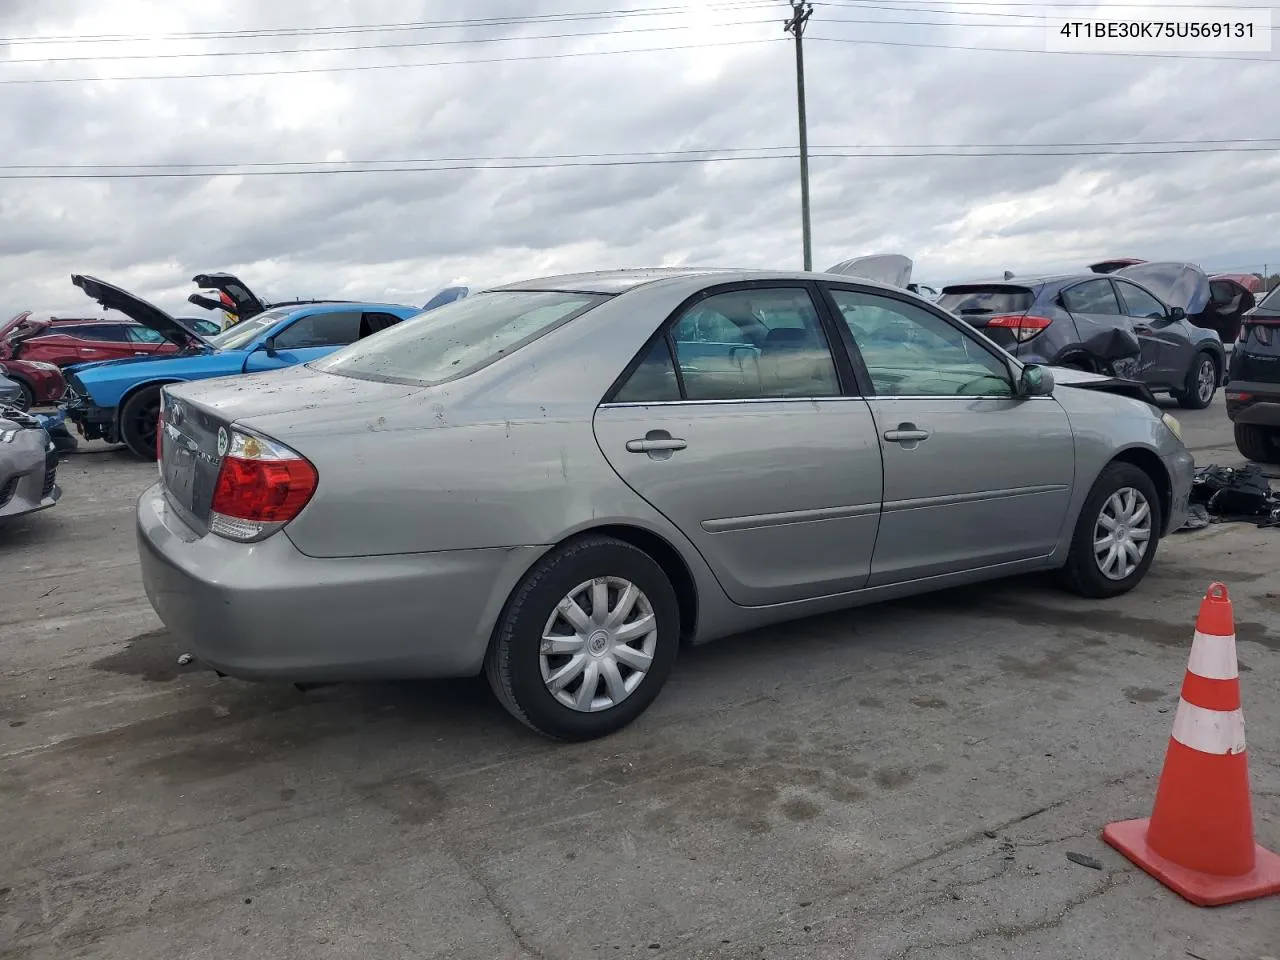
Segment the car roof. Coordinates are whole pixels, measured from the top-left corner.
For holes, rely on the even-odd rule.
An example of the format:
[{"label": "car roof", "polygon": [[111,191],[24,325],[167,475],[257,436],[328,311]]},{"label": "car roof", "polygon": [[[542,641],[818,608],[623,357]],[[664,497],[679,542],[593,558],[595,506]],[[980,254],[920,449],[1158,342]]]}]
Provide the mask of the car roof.
[{"label": "car roof", "polygon": [[625,269],[560,275],[522,281],[488,288],[489,291],[550,291],[614,295],[624,293],[644,285],[665,281],[714,279],[721,282],[769,280],[821,280],[830,282],[853,283],[902,292],[899,288],[862,278],[826,273],[740,268],[713,268],[660,267]]},{"label": "car roof", "polygon": [[[976,280],[959,282],[945,285],[944,291],[959,287],[982,286],[995,286],[1028,287],[1050,285],[1061,285],[1072,281],[1105,279],[1112,274],[1099,274],[1090,272],[1084,273],[1054,274],[1050,275],[1023,277],[1015,277],[1010,279],[996,278],[988,280]],[[1119,279],[1131,279],[1125,277]]]},{"label": "car roof", "polygon": [[363,311],[407,311],[411,313],[420,312],[420,307],[402,304],[362,301],[318,301],[314,302],[290,303],[269,306],[268,311],[281,311],[281,316],[290,316],[299,312],[317,313],[340,312],[355,309]]}]

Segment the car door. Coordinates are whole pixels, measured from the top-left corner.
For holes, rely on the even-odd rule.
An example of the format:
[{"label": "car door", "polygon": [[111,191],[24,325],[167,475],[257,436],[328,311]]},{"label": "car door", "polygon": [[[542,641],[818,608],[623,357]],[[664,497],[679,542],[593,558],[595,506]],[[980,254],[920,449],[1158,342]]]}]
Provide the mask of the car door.
[{"label": "car door", "polygon": [[1172,320],[1165,305],[1153,295],[1132,281],[1116,277],[1114,280],[1126,313],[1131,318],[1142,349],[1141,379],[1150,385],[1181,387],[1185,382],[1192,357],[1187,333],[1182,327],[1182,322]]},{"label": "car door", "polygon": [[246,358],[244,371],[251,372],[273,369],[305,363],[329,354],[339,347],[355,342],[359,337],[362,315],[358,310],[346,310],[302,314],[286,324],[275,328],[270,338],[274,350],[259,349],[252,352]]},{"label": "car door", "polygon": [[1109,278],[1097,277],[1064,285],[1058,295],[1059,303],[1070,315],[1075,326],[1078,344],[1086,351],[1099,369],[1112,370],[1119,376],[1130,376],[1142,368],[1140,358],[1135,369],[1132,355],[1116,356],[1117,335],[1122,333],[1130,351],[1133,343],[1126,335],[1133,331],[1133,321],[1126,315]]},{"label": "car door", "polygon": [[876,536],[883,483],[879,445],[869,405],[857,393],[847,355],[830,345],[839,341],[811,283],[718,285],[712,295],[670,317],[597,411],[593,425],[600,449],[620,478],[689,537],[734,603],[755,606],[851,591],[866,585]]},{"label": "car door", "polygon": [[1074,479],[1074,438],[1065,412],[1052,397],[1015,398],[1010,362],[980,340],[961,323],[888,293],[832,284],[827,289],[857,363],[869,383],[868,398],[883,456],[885,495],[868,586],[876,586],[1049,556],[1062,534]]}]

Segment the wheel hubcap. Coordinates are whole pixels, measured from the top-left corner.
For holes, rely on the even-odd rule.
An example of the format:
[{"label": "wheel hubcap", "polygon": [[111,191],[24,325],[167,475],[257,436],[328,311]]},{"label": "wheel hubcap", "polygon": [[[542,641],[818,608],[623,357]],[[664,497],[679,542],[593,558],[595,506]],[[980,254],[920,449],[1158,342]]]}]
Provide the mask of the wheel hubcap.
[{"label": "wheel hubcap", "polygon": [[1212,397],[1215,387],[1215,374],[1216,368],[1213,361],[1206,359],[1200,366],[1197,380],[1199,400],[1206,402]]},{"label": "wheel hubcap", "polygon": [[1126,486],[1112,494],[1104,503],[1095,525],[1094,544],[1095,560],[1100,571],[1108,579],[1119,581],[1131,576],[1140,564],[1148,549],[1151,537],[1151,511],[1149,502],[1140,490]]},{"label": "wheel hubcap", "polygon": [[635,584],[622,578],[602,577],[579,584],[558,603],[543,628],[539,659],[541,674],[548,691],[563,705],[579,712],[598,712],[618,705],[638,688],[651,666],[658,638],[656,617],[649,599]]}]

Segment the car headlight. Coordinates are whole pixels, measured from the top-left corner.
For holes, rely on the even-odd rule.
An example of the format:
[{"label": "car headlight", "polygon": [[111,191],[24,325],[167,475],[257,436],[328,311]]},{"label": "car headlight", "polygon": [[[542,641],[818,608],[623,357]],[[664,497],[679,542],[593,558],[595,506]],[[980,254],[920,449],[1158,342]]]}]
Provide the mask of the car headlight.
[{"label": "car headlight", "polygon": [[1168,429],[1177,437],[1179,441],[1183,441],[1183,437],[1179,421],[1171,415],[1167,413],[1163,413],[1161,419]]}]

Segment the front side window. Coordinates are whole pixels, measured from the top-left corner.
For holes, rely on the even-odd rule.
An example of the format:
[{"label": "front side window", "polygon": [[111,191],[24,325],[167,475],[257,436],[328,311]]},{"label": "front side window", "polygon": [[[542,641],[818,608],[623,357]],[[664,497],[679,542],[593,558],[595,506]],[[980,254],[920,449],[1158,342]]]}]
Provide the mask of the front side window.
[{"label": "front side window", "polygon": [[568,322],[610,298],[590,293],[512,290],[487,292],[459,300],[420,314],[381,332],[378,336],[359,341],[314,363],[314,368],[337,375],[429,385],[463,377],[514,352],[563,323]]},{"label": "front side window", "polygon": [[1155,320],[1162,319],[1166,316],[1165,308],[1157,299],[1138,286],[1121,280],[1117,280],[1125,303],[1127,315],[1134,318]]},{"label": "front side window", "polygon": [[672,332],[678,364],[687,400],[716,400],[838,396],[841,390],[828,341],[809,293],[804,288],[744,289],[715,295],[699,302],[675,322]]},{"label": "front side window", "polygon": [[1080,283],[1066,289],[1062,294],[1063,305],[1070,313],[1104,315],[1120,315],[1121,311],[1119,303],[1109,280],[1101,279]]},{"label": "front side window", "polygon": [[145,344],[157,344],[165,342],[165,338],[157,331],[145,326],[137,325],[126,328],[130,340],[136,343]]},{"label": "front side window", "polygon": [[1005,363],[964,332],[923,308],[884,296],[837,289],[830,292],[867,369],[877,396],[1013,396],[1013,386]]},{"label": "front side window", "polygon": [[275,347],[279,350],[299,349],[346,345],[355,342],[359,335],[361,316],[358,312],[343,311],[320,313],[302,317],[274,336]]}]

